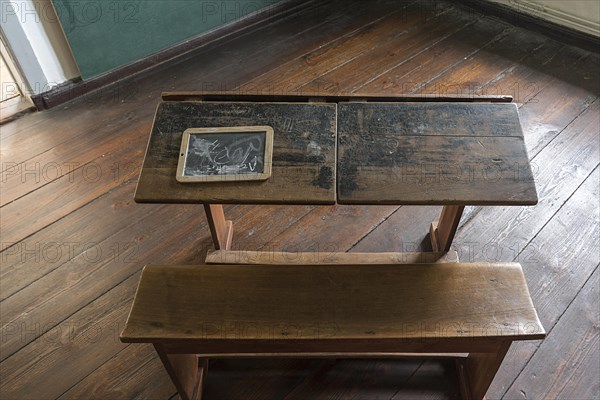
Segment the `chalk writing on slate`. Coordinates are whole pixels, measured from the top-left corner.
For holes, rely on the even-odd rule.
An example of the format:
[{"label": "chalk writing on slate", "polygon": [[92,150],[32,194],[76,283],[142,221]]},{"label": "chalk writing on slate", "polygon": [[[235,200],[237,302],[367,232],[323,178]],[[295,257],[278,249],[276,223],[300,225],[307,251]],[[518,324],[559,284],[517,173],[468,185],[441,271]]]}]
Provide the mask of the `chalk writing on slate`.
[{"label": "chalk writing on slate", "polygon": [[270,166],[272,155],[272,140],[273,132],[271,127],[231,127],[229,128],[195,128],[186,130],[183,136],[177,175],[177,180],[183,182],[197,182],[235,180],[248,180],[267,179],[270,175]]}]

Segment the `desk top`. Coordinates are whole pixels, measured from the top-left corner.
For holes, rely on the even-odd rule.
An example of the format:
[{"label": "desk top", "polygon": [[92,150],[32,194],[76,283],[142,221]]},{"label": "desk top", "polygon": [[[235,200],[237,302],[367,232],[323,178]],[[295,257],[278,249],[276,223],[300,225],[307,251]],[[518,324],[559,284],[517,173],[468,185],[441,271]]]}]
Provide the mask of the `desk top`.
[{"label": "desk top", "polygon": [[516,104],[468,103],[339,103],[338,108],[338,166],[337,199],[340,204],[384,204],[525,205],[537,203],[537,195],[521,128]]},{"label": "desk top", "polygon": [[[335,192],[336,104],[283,103],[215,102],[163,102],[158,107],[135,196],[136,202],[173,203],[236,203],[259,204],[335,204]],[[270,179],[263,181],[246,181],[199,183],[181,183],[176,180],[176,172],[183,131],[190,128],[240,126],[269,125],[274,129],[272,170]]]},{"label": "desk top", "polygon": [[[268,102],[253,101],[232,101],[231,95],[224,101],[191,100],[162,102],[158,107],[135,197],[136,202],[177,203],[313,204],[356,204],[497,205],[529,205],[537,203],[537,196],[516,105],[504,102],[474,101],[423,101],[401,102],[369,100],[336,102],[328,98],[313,102],[305,100]],[[189,128],[235,126],[270,125],[274,130],[272,175],[268,180],[207,183],[178,183],[175,178],[182,133]]]}]

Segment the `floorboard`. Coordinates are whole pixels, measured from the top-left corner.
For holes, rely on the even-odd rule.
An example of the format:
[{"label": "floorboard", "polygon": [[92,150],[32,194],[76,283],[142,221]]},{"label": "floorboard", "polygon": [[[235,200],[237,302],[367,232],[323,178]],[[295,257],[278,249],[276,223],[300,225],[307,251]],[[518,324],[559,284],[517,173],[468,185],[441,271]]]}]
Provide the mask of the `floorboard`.
[{"label": "floorboard", "polygon": [[[476,19],[474,23],[468,25],[428,47],[422,49],[412,57],[401,57],[399,64],[378,75],[373,75],[366,84],[360,88],[361,92],[388,94],[407,93],[415,89],[418,83],[423,82],[422,74],[426,74],[426,79],[431,79],[456,65],[468,57],[473,55],[489,44],[500,39],[509,26],[504,24],[495,23],[491,24],[484,19]],[[353,87],[353,91],[360,89]]]},{"label": "floorboard", "polygon": [[600,390],[600,384],[597,378],[600,373],[600,353],[599,349],[600,335],[598,328],[600,317],[598,310],[598,294],[600,290],[600,271],[597,265],[593,274],[562,316],[542,347],[534,354],[516,380],[503,397],[507,399],[512,399],[522,396],[527,398],[596,399]]},{"label": "floorboard", "polygon": [[130,228],[143,218],[152,218],[153,213],[167,206],[155,205],[146,205],[141,207],[133,203],[134,185],[131,183],[120,187],[97,198],[92,202],[42,230],[6,249],[2,254],[2,262],[0,266],[0,300],[4,300],[43,276],[82,255],[87,248],[107,240],[115,233],[121,230]]},{"label": "floorboard", "polygon": [[[600,190],[599,184],[600,174],[597,167],[585,181],[527,246],[521,249],[515,259],[526,266],[525,273],[534,302],[541,320],[548,334],[548,340],[554,340],[556,325],[572,302],[574,295],[580,291],[600,262],[600,255],[597,249],[600,232],[600,206],[599,202]],[[521,374],[530,359],[540,348],[540,343],[519,343],[512,346],[505,362],[502,366],[490,391],[497,394],[499,398]],[[591,357],[597,357],[600,351],[596,350],[591,352]],[[547,348],[544,341],[541,349]]]},{"label": "floorboard", "polygon": [[[215,42],[128,79],[51,110],[30,114],[1,126],[0,216],[1,220],[0,277],[0,399],[178,399],[173,386],[150,346],[121,344],[118,339],[144,263],[200,263],[212,243],[200,205],[137,205],[132,200],[153,114],[162,90],[233,90],[268,93],[366,93],[389,94],[426,93],[511,94],[517,101],[541,202],[535,207],[467,207],[455,240],[461,261],[521,261],[536,305],[548,334],[547,341],[513,345],[488,394],[488,399],[541,398],[600,399],[598,312],[600,142],[600,54],[586,51],[445,1],[309,1],[283,18]],[[458,399],[454,365],[437,361],[348,359],[333,359],[211,360],[206,391],[208,399]],[[226,216],[234,221],[234,249],[277,251],[429,251],[428,224],[439,215],[440,207],[263,206],[226,206]]]},{"label": "floorboard", "polygon": [[390,21],[395,26],[402,24],[403,30],[395,36],[386,41],[378,39],[377,44],[354,58],[347,60],[335,68],[319,76],[299,89],[303,92],[325,92],[342,93],[353,92],[365,82],[365,77],[369,80],[373,75],[378,76],[395,67],[398,63],[412,58],[425,51],[430,47],[443,41],[448,37],[475,22],[474,18],[461,17],[453,19],[448,17],[456,9],[452,7],[444,8],[437,7],[429,12],[417,11],[415,17],[409,12],[402,13]]}]

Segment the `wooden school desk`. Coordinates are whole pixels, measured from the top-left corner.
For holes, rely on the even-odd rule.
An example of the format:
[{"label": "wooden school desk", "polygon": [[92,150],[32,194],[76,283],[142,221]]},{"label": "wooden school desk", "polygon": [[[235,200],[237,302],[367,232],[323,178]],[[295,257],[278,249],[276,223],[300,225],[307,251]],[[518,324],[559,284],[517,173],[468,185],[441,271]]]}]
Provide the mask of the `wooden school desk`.
[{"label": "wooden school desk", "polygon": [[[299,204],[322,205],[343,204],[366,205],[443,205],[439,220],[431,224],[432,249],[442,252],[449,250],[465,205],[532,205],[537,203],[537,195],[516,107],[510,96],[454,97],[415,96],[411,97],[382,97],[365,95],[312,97],[297,95],[263,95],[191,92],[187,93],[165,93],[158,107],[135,196],[138,203],[200,203],[204,206],[216,250],[230,249],[232,239],[232,223],[225,218],[221,204]],[[175,178],[182,134],[187,128],[240,126],[269,124],[274,130],[272,175],[269,180],[208,183],[178,183]]]},{"label": "wooden school desk", "polygon": [[[236,357],[410,357],[453,358],[456,362],[460,392],[464,399],[483,399],[513,340],[540,340],[546,336],[530,298],[521,265],[514,263],[458,263],[457,257],[447,257],[465,205],[534,205],[538,200],[516,107],[509,97],[422,97],[332,96],[313,98],[305,96],[271,96],[205,93],[165,94],[158,107],[135,196],[137,202],[166,203],[203,203],[216,250],[207,256],[205,265],[146,265],[121,340],[128,343],[152,343],[183,400],[201,400],[210,358]],[[439,220],[431,224],[432,253],[335,253],[325,262],[303,257],[292,259],[284,253],[251,252],[251,260],[238,260],[231,248],[233,227],[223,213],[223,203],[268,204],[443,205]],[[190,128],[229,127],[239,126],[270,126],[274,130],[271,175],[267,180],[219,182],[180,183],[175,179],[183,132]],[[241,322],[254,329],[238,329]]]}]

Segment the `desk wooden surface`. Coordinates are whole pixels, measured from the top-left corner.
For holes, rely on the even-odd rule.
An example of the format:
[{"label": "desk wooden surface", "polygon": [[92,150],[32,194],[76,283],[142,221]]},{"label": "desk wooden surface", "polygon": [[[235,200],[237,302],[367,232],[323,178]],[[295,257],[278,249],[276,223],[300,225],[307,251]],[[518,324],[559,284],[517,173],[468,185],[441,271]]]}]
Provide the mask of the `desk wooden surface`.
[{"label": "desk wooden surface", "polygon": [[355,103],[338,104],[338,203],[346,204],[499,205],[528,205],[537,203],[537,195],[515,103]]},{"label": "desk wooden surface", "polygon": [[[135,196],[136,202],[175,203],[325,204],[335,204],[335,190],[336,104],[290,103],[208,102],[163,102],[158,107]],[[190,128],[238,126],[246,125],[270,125],[274,130],[272,175],[268,180],[212,183],[179,183],[175,178],[183,130]]]},{"label": "desk wooden surface", "polygon": [[[291,102],[219,101],[167,101],[159,104],[135,197],[136,202],[178,203],[314,204],[415,205],[531,205],[537,203],[537,195],[516,105],[504,102],[466,101],[453,101],[385,102],[354,99],[337,103],[330,98]],[[269,180],[208,183],[178,183],[175,178],[182,132],[188,128],[238,126],[244,125],[268,125],[274,128],[274,140],[272,174]]]}]

